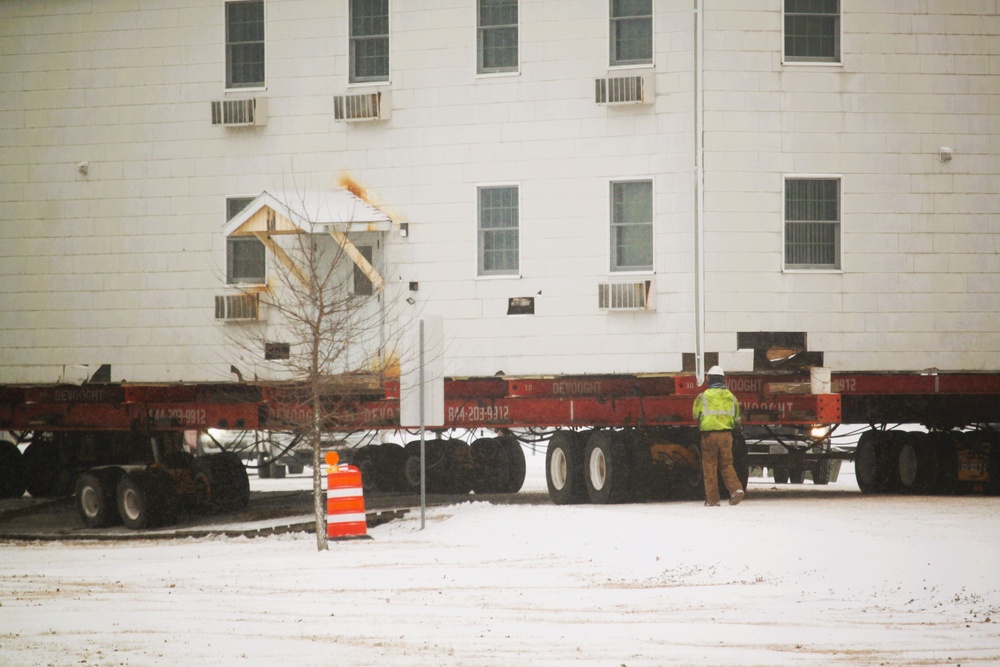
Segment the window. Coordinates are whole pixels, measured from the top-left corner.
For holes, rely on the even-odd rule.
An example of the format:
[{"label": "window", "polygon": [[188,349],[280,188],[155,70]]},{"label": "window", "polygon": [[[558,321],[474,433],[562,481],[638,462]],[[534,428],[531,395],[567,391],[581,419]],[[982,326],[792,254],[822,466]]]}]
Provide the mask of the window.
[{"label": "window", "polygon": [[[363,270],[356,264],[354,264],[353,273],[353,281],[354,285],[353,294],[359,296],[369,296],[373,294],[373,283]],[[371,264],[373,260],[372,246],[358,246],[357,248],[361,255]]]},{"label": "window", "polygon": [[840,180],[836,178],[793,178],[785,181],[785,268],[790,269],[840,269]]},{"label": "window", "polygon": [[226,88],[240,88],[263,87],[265,83],[264,42],[264,1],[226,2]]},{"label": "window", "polygon": [[[227,242],[227,284],[262,284],[266,282],[266,259],[265,246],[255,237],[228,237]],[[228,221],[240,213],[254,198],[250,197],[231,197],[226,199]]]},{"label": "window", "polygon": [[350,0],[350,82],[389,81],[389,0]]},{"label": "window", "polygon": [[477,23],[478,73],[490,73],[518,71],[518,4],[517,0],[479,0]]},{"label": "window", "polygon": [[840,0],[785,0],[784,28],[785,52],[785,61],[840,62]]},{"label": "window", "polygon": [[652,63],[653,46],[652,41],[652,0],[611,0],[610,11],[610,65],[615,66]]},{"label": "window", "polygon": [[519,186],[492,186],[478,188],[478,275],[516,275],[519,271]]},{"label": "window", "polygon": [[611,271],[653,270],[653,220],[652,181],[642,181],[611,182]]}]

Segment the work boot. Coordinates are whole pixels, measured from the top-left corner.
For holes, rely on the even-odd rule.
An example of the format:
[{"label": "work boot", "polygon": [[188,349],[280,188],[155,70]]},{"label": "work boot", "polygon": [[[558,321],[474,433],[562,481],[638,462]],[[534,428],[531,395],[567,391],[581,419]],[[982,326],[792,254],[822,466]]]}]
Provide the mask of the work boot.
[{"label": "work boot", "polygon": [[744,498],[745,494],[743,490],[738,490],[733,494],[732,494],[729,500],[729,505],[736,505],[740,503]]},{"label": "work boot", "polygon": [[707,501],[706,500],[705,505],[705,506],[710,507],[718,507],[720,506],[720,502],[711,503]]}]

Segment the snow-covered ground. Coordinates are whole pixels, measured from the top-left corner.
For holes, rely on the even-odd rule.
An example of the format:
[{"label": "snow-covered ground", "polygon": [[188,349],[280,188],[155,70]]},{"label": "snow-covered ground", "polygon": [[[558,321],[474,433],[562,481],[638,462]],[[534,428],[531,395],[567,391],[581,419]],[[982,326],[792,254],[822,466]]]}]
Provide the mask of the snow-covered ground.
[{"label": "snow-covered ground", "polygon": [[[485,665],[770,665],[1000,665],[1000,497],[861,497],[847,465],[837,485],[780,487],[752,479],[747,501],[738,507],[707,508],[695,502],[607,506],[497,506],[475,502],[428,509],[426,530],[419,530],[419,512],[370,530],[371,540],[332,543],[329,552],[317,553],[313,535],[124,542],[0,543],[0,665]],[[528,490],[544,489],[543,455],[529,456]],[[255,489],[301,486],[307,478],[253,481]]]}]

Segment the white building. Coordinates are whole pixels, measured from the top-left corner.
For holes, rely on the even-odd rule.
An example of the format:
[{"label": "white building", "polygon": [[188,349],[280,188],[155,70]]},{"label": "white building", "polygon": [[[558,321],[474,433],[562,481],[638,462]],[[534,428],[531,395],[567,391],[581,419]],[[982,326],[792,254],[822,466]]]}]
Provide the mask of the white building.
[{"label": "white building", "polygon": [[809,349],[835,370],[1000,369],[1000,1],[986,0],[166,0],[0,0],[0,383],[78,380],[109,364],[111,381],[228,381],[232,364],[263,374],[263,357],[232,349],[230,338],[243,324],[216,319],[216,297],[264,280],[257,241],[225,238],[227,219],[261,192],[330,193],[346,178],[363,186],[393,221],[350,237],[383,276],[393,331],[426,313],[445,317],[449,375],[671,372],[693,367],[703,353],[732,370],[750,370],[768,347]]}]

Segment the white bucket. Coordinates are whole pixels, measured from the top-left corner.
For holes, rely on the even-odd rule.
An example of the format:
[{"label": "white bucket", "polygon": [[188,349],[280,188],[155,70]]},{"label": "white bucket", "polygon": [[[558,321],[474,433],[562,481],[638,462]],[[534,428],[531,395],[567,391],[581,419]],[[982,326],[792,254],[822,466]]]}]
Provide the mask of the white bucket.
[{"label": "white bucket", "polygon": [[831,393],[831,372],[830,368],[824,367],[813,367],[810,369],[811,389],[811,394],[827,394]]}]

